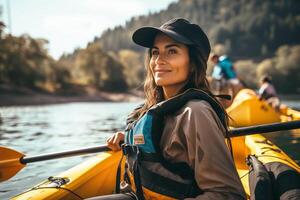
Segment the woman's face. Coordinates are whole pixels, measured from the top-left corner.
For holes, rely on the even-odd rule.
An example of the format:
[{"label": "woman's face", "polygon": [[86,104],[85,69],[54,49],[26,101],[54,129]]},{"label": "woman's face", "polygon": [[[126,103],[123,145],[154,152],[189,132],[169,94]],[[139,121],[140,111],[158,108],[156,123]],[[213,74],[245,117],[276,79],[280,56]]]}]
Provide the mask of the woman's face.
[{"label": "woman's face", "polygon": [[164,34],[158,34],[155,39],[153,47],[151,50],[150,68],[156,84],[162,87],[164,91],[169,90],[177,92],[185,85],[189,76],[190,70],[190,62],[188,48],[186,45],[177,42],[172,39]]}]

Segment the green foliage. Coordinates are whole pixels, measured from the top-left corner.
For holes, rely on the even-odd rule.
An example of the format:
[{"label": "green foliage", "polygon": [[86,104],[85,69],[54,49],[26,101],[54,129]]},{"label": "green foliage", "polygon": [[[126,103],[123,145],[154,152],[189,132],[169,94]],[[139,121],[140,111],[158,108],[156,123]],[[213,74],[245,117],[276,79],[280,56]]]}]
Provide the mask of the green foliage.
[{"label": "green foliage", "polygon": [[60,65],[69,66],[70,75],[69,80],[73,83],[84,85],[91,85],[103,90],[116,91],[123,91],[127,89],[127,84],[123,72],[123,65],[117,61],[107,54],[103,52],[100,45],[96,44],[91,44],[85,49],[78,49],[72,54],[67,56],[63,56],[59,61]]},{"label": "green foliage", "polygon": [[265,74],[272,76],[273,82],[276,88],[283,93],[300,93],[300,55],[300,45],[291,46],[283,45],[276,51],[276,55],[273,58],[264,60],[258,65],[256,73],[259,81],[260,77]]},{"label": "green foliage", "polygon": [[126,82],[127,82],[130,88],[135,88],[141,86],[143,82],[144,78],[145,72],[144,68],[141,63],[143,63],[144,57],[143,55],[139,53],[131,50],[125,50],[127,49],[119,51],[117,56],[122,64],[124,65],[124,73],[126,78]]},{"label": "green foliage", "polygon": [[113,29],[109,29],[102,34],[100,38],[94,40],[101,45],[104,50],[117,52],[121,49],[128,49],[140,51],[142,49],[132,43],[131,36],[133,31],[143,26],[159,25],[163,22],[175,17],[184,17],[200,25],[208,35],[212,45],[218,43],[223,43],[229,51],[228,53],[236,58],[243,57],[251,58],[256,57],[260,58],[273,55],[277,48],[284,44],[296,44],[300,43],[299,31],[300,23],[300,2],[296,0],[286,0],[276,1],[268,0],[264,1],[256,0],[244,0],[240,1],[222,0],[181,0],[177,2],[170,4],[166,10],[146,16],[142,16],[134,17],[127,22],[125,26],[118,26]]},{"label": "green foliage", "polygon": [[240,60],[236,62],[235,61],[234,66],[237,72],[239,79],[244,82],[245,86],[251,88],[257,88],[256,74],[257,64],[251,60]]},{"label": "green foliage", "polygon": [[0,40],[0,83],[12,84],[12,85],[29,87],[32,88],[37,88],[40,82],[47,82],[49,77],[53,76],[53,71],[50,64],[51,60],[46,51],[44,47],[47,43],[47,41],[41,39],[37,40],[30,38],[27,34],[20,37],[16,37],[9,35],[8,36]]},{"label": "green foliage", "polygon": [[16,37],[8,35],[0,39],[0,84],[5,84],[17,87],[24,87],[42,90],[50,92],[70,90],[75,83],[83,86],[87,86],[91,85],[103,90],[116,91],[123,91],[127,89],[127,84],[123,72],[124,68],[122,64],[112,58],[103,52],[99,45],[95,44],[91,44],[85,49],[78,49],[74,51],[73,55],[63,55],[59,61],[55,61],[49,56],[45,46],[48,41],[41,39],[34,39],[27,35]]}]

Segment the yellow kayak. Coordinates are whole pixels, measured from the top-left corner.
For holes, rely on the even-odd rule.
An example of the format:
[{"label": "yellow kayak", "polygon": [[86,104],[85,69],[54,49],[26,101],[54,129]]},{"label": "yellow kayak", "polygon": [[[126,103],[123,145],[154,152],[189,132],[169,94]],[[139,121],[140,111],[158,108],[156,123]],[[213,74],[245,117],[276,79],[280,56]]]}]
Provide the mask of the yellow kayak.
[{"label": "yellow kayak", "polygon": [[[60,199],[67,200],[82,199],[90,197],[114,193],[116,181],[117,168],[121,158],[121,152],[104,152],[54,177],[48,179],[34,187],[16,196],[11,199],[34,200],[46,199],[49,200],[56,200]],[[251,185],[257,174],[264,173],[256,170],[260,164],[265,168],[273,172],[275,176],[275,181],[280,182],[279,177],[287,179],[297,176],[299,177],[300,169],[299,165],[295,162],[279,148],[260,134],[251,135],[232,138],[233,149],[235,164],[248,197],[255,194],[256,190],[262,185],[258,184]],[[227,110],[231,118],[231,125],[235,127],[247,126],[275,122],[286,121],[300,119],[300,112],[288,108],[284,113],[277,113],[267,104],[257,98],[252,90],[246,90],[241,91],[237,96],[233,103]],[[290,173],[275,171],[283,166]],[[251,183],[249,186],[249,178]],[[256,184],[260,180],[256,180]],[[263,194],[267,194],[266,190]],[[245,160],[248,159],[248,164]]]},{"label": "yellow kayak", "polygon": [[236,96],[231,106],[227,108],[227,112],[230,117],[230,125],[234,127],[240,127],[256,125],[268,123],[279,122],[298,120],[300,120],[300,112],[287,107],[280,109],[280,112],[276,112],[267,102],[259,100],[254,91],[249,89],[242,89]]},{"label": "yellow kayak", "polygon": [[98,155],[58,175],[54,177],[49,178],[43,182],[25,192],[18,195],[11,199],[30,200],[52,199],[55,200],[73,200],[86,198],[99,195],[110,194],[114,192],[116,180],[117,167],[119,163],[121,156],[121,152],[105,152]]}]

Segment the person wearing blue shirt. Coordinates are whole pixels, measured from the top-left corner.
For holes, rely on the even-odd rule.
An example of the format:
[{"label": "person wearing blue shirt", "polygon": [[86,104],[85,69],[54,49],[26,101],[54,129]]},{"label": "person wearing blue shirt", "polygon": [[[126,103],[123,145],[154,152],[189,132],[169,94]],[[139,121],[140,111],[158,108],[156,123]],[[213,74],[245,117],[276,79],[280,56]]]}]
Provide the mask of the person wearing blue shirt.
[{"label": "person wearing blue shirt", "polygon": [[219,59],[218,65],[219,65],[224,75],[225,79],[230,80],[237,79],[237,75],[234,69],[232,61],[231,61],[227,55],[222,55],[224,56],[220,56]]},{"label": "person wearing blue shirt", "polygon": [[[224,87],[228,86],[229,88],[229,93],[233,98],[242,87],[242,85],[240,81],[237,76],[237,74],[235,70],[232,62],[228,56],[226,55],[221,56],[219,57],[218,55],[214,54],[211,59],[214,64],[215,64],[212,75],[212,78],[216,80],[219,80],[220,83],[222,83],[221,79],[225,80],[225,84],[223,83]],[[223,86],[219,87],[222,88],[222,87]]]},{"label": "person wearing blue shirt", "polygon": [[211,85],[214,92],[220,94],[224,88],[226,88],[225,84],[226,84],[224,77],[224,75],[222,69],[219,65],[219,56],[215,54],[214,53],[211,57],[211,60],[214,65],[213,70],[211,75],[212,79],[212,81]]}]

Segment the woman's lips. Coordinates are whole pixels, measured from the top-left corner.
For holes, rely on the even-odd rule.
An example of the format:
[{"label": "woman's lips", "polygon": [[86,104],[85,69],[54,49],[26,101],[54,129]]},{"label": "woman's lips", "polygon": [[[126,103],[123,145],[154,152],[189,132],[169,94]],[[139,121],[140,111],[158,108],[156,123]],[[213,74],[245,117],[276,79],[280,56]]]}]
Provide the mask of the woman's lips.
[{"label": "woman's lips", "polygon": [[156,75],[161,75],[171,72],[171,70],[167,69],[155,69],[154,71]]}]

